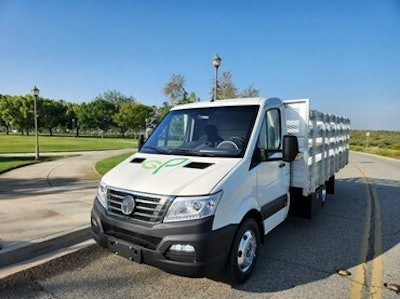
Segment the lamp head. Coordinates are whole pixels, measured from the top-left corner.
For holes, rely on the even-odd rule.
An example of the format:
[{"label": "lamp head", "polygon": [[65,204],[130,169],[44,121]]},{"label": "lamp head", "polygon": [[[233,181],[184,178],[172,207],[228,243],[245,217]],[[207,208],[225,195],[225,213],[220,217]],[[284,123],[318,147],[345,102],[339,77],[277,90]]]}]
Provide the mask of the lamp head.
[{"label": "lamp head", "polygon": [[32,96],[37,97],[39,94],[39,90],[35,85],[34,87],[31,91]]},{"label": "lamp head", "polygon": [[213,58],[213,64],[215,68],[218,68],[220,65],[222,60],[218,55],[217,53]]}]

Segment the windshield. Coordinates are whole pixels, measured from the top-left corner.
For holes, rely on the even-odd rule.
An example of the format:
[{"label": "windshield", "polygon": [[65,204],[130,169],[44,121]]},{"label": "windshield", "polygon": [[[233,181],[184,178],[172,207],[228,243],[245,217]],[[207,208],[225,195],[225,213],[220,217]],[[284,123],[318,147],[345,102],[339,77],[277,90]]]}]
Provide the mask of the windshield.
[{"label": "windshield", "polygon": [[224,107],[198,108],[170,111],[146,142],[140,152],[145,153],[152,153],[172,155],[203,156],[234,157],[243,157],[256,117],[258,110],[258,106],[236,106]]}]

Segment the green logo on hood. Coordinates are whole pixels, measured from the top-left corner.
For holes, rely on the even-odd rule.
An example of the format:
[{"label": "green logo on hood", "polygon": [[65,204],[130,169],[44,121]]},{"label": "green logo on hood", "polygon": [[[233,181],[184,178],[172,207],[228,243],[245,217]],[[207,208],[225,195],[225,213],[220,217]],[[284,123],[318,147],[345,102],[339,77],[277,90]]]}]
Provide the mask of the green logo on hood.
[{"label": "green logo on hood", "polygon": [[153,169],[152,175],[153,174],[155,174],[161,170],[161,169],[171,167],[175,167],[180,165],[184,163],[190,159],[187,158],[174,158],[164,162],[157,160],[147,160],[145,161],[141,164],[144,169]]}]

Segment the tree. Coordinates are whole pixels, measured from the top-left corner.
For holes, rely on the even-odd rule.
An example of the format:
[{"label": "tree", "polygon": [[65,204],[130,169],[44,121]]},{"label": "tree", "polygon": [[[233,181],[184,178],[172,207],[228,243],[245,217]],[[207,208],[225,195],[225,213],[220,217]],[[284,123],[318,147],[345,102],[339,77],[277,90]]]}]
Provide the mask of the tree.
[{"label": "tree", "polygon": [[135,132],[142,131],[146,129],[147,122],[153,110],[152,108],[143,104],[132,102],[126,102],[121,105],[119,112],[115,114],[113,118],[114,122],[119,126],[117,127],[123,128],[125,133],[129,128]]},{"label": "tree", "polygon": [[[6,129],[6,133],[8,136],[9,132],[9,127],[6,125],[5,121],[1,118],[1,114],[0,116],[0,127],[5,127]],[[1,103],[1,98],[0,101]]]},{"label": "tree", "polygon": [[249,85],[246,89],[243,90],[239,96],[239,97],[243,98],[252,97],[259,97],[259,90],[255,89],[253,85]]},{"label": "tree", "polygon": [[199,96],[198,98],[197,95],[193,92],[191,92],[189,96],[189,102],[191,103],[195,102],[199,102],[200,100]]},{"label": "tree", "polygon": [[0,100],[0,117],[2,120],[6,129],[6,133],[8,136],[10,128],[12,127],[14,115],[17,113],[16,108],[11,97],[11,96],[6,95],[2,95],[1,99]]},{"label": "tree", "polygon": [[41,125],[49,130],[50,136],[53,136],[53,129],[61,125],[64,129],[67,124],[66,112],[66,108],[63,101],[58,101],[46,99],[43,99],[41,107],[40,120]]},{"label": "tree", "polygon": [[155,112],[156,118],[156,122],[157,124],[161,122],[161,121],[165,116],[171,109],[174,106],[172,106],[166,101],[164,101],[162,105],[156,109],[156,114]]},{"label": "tree", "polygon": [[99,96],[98,98],[101,98],[113,103],[116,108],[116,112],[118,110],[123,103],[130,102],[134,102],[136,101],[134,97],[130,96],[131,97],[128,97],[122,94],[120,91],[114,89],[112,90],[108,90]]},{"label": "tree", "polygon": [[182,86],[183,92],[183,96],[182,100],[177,101],[176,105],[179,105],[191,103],[198,101],[200,101],[200,100],[193,91],[189,95],[188,94],[184,88]]},{"label": "tree", "polygon": [[131,110],[133,105],[137,104],[132,102],[131,103],[127,102],[122,104],[121,105],[118,112],[113,115],[113,120],[115,125],[119,128],[122,135],[123,136],[125,136],[125,132],[129,129],[131,120]]},{"label": "tree", "polygon": [[97,98],[88,104],[84,103],[82,104],[78,114],[79,121],[81,126],[85,128],[91,129],[96,128],[100,130],[102,137],[104,137],[104,133],[111,127],[114,125],[113,120],[113,116],[115,112],[115,108],[114,104],[108,101],[101,98]]},{"label": "tree", "polygon": [[[114,114],[117,114],[124,103],[136,103],[136,101],[134,97],[130,96],[129,97],[122,94],[120,91],[113,89],[114,90],[109,90],[100,95],[101,96],[97,97],[105,100],[108,101],[114,105],[115,110]],[[116,122],[118,123],[113,122],[118,128],[122,136],[124,136],[126,129],[125,127],[118,125],[122,122]],[[117,120],[119,116],[114,116],[112,117],[116,117]]]},{"label": "tree", "polygon": [[[25,129],[27,135],[29,135],[29,130],[34,127],[34,98],[30,94],[25,97],[21,96],[17,96],[13,97],[13,101],[17,109],[17,113],[13,117],[13,121],[12,123],[13,127],[16,127],[21,130],[22,136]],[[40,107],[42,102],[42,98],[38,97],[37,100],[37,114],[40,115],[41,111]],[[39,128],[39,122],[38,125]]]},{"label": "tree", "polygon": [[80,107],[80,105],[75,103],[66,103],[66,118],[67,128],[71,130],[76,130],[75,135],[77,137],[79,137],[79,120],[78,116]]},{"label": "tree", "polygon": [[146,105],[142,104],[136,104],[136,106],[134,106],[132,110],[134,122],[132,123],[133,125],[133,129],[138,130],[145,130],[147,125],[147,121],[152,112],[152,108]]},{"label": "tree", "polygon": [[179,101],[185,101],[186,97],[187,97],[187,93],[184,88],[185,80],[183,76],[178,74],[173,74],[170,81],[166,83],[166,84],[163,90],[164,95],[168,97],[171,104],[173,106],[177,105]]},{"label": "tree", "polygon": [[[226,71],[222,73],[222,75],[218,78],[217,95],[217,99],[221,99],[236,98],[237,96],[237,91],[238,91],[236,87],[232,81],[232,75],[230,71]],[[214,88],[213,86],[212,90],[212,94],[213,94]]]},{"label": "tree", "polygon": [[[218,79],[217,94],[217,100],[233,98],[241,97],[239,98],[254,97],[259,97],[259,90],[255,89],[253,85],[250,85],[246,88],[239,94],[238,89],[235,85],[232,80],[232,75],[230,71],[224,71]],[[210,93],[214,96],[214,89],[215,84],[214,83]]]},{"label": "tree", "polygon": [[[19,129],[23,136],[24,130],[28,136],[29,134],[29,130],[34,127],[34,98],[30,95],[24,96],[2,96],[2,100],[0,102],[0,116],[6,124],[6,127],[11,127]],[[38,96],[37,103],[37,114],[40,116],[43,99]]]}]

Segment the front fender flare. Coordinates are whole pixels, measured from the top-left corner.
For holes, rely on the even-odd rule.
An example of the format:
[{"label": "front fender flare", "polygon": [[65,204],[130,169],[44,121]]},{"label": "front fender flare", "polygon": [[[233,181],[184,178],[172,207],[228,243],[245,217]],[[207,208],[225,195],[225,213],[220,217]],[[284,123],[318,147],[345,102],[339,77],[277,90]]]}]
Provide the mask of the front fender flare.
[{"label": "front fender flare", "polygon": [[236,224],[239,224],[243,219],[248,212],[252,210],[256,210],[256,211],[260,212],[261,209],[257,201],[254,197],[248,197],[239,204],[234,212],[232,222]]}]

